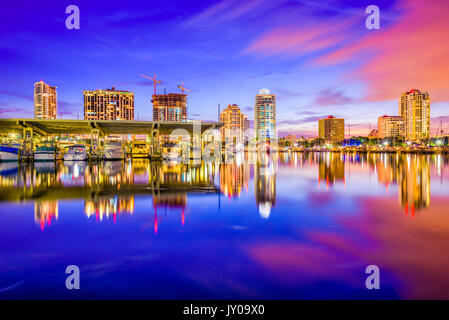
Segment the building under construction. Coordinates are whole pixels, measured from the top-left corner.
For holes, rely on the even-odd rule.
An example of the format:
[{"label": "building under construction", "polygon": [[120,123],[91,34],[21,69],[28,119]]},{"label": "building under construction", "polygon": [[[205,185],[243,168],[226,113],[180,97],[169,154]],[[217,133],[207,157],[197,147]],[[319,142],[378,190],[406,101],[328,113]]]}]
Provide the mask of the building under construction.
[{"label": "building under construction", "polygon": [[183,122],[187,120],[187,94],[168,93],[170,94],[160,94],[152,96],[153,108],[153,121]]}]

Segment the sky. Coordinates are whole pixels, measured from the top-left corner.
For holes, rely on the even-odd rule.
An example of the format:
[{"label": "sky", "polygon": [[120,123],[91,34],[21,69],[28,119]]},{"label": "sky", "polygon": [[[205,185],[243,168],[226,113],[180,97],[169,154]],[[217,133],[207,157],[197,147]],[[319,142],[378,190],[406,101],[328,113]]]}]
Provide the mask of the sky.
[{"label": "sky", "polygon": [[[190,91],[188,98],[188,119],[217,120],[217,105],[238,104],[250,119],[254,118],[255,95],[264,87],[277,96],[277,127],[281,136],[291,133],[301,136],[317,136],[317,119],[331,114],[345,119],[353,135],[365,135],[377,126],[377,118],[382,115],[398,115],[398,98],[405,91],[413,88],[430,92],[432,121],[431,134],[435,135],[441,120],[445,131],[449,130],[449,2],[445,0],[359,0],[353,1],[321,0],[303,0],[145,1],[64,0],[38,1],[6,1],[0,11],[0,118],[33,118],[33,84],[42,80],[58,88],[58,118],[83,118],[83,90],[114,88],[133,91],[135,96],[135,119],[152,121],[152,103],[153,83],[138,74],[155,75],[164,82],[158,86],[158,92],[181,92],[176,86],[182,82]],[[366,7],[374,4],[380,8],[380,30],[368,30],[365,25]],[[80,12],[80,30],[65,28],[66,9],[70,5],[78,5]]]}]

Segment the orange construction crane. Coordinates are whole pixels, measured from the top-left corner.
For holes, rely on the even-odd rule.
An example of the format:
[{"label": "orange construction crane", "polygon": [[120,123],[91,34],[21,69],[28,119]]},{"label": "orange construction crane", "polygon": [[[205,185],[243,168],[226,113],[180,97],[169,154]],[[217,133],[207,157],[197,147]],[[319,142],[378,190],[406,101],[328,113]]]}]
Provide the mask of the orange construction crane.
[{"label": "orange construction crane", "polygon": [[161,81],[156,79],[156,74],[154,74],[154,78],[152,78],[143,74],[140,74],[140,76],[141,76],[148,79],[153,81],[154,85],[154,95],[156,95],[156,90],[157,84],[161,84],[163,82]]},{"label": "orange construction crane", "polygon": [[181,85],[176,86],[181,89],[182,93],[183,95],[184,93],[184,91],[190,92],[192,91],[187,89],[183,86],[183,82],[181,82]]}]

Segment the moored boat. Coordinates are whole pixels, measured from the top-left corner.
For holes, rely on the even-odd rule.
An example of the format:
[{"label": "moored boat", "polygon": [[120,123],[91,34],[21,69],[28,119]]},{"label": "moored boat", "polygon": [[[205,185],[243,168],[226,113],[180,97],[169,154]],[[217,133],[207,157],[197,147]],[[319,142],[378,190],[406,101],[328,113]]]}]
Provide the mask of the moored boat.
[{"label": "moored boat", "polygon": [[162,156],[163,160],[168,161],[181,161],[181,148],[175,143],[165,143],[167,144],[163,145],[162,152]]},{"label": "moored boat", "polygon": [[134,141],[131,143],[131,147],[130,154],[132,158],[148,158],[149,156],[149,148],[146,142],[144,141]]},{"label": "moored boat", "polygon": [[15,146],[1,146],[0,144],[0,161],[17,161],[19,160],[19,156],[20,148]]},{"label": "moored boat", "polygon": [[56,150],[55,146],[51,143],[45,143],[41,146],[37,147],[35,152],[34,153],[34,161],[54,161],[56,158]]},{"label": "moored boat", "polygon": [[111,141],[113,142],[108,142],[105,147],[103,154],[103,159],[106,160],[121,160],[125,158],[125,155],[122,144],[120,141]]},{"label": "moored boat", "polygon": [[66,151],[64,155],[64,161],[83,161],[87,160],[87,154],[86,147],[83,145],[74,145],[66,147]]}]

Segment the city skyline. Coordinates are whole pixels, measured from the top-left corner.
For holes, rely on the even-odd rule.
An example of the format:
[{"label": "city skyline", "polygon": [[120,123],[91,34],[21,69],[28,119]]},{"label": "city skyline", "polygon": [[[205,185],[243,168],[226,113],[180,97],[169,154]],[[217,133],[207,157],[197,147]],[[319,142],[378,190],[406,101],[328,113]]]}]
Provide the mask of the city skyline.
[{"label": "city skyline", "polygon": [[[64,26],[64,5],[45,5],[33,7],[33,12],[41,17],[38,22],[28,18],[26,14],[13,6],[2,21],[11,27],[2,29],[0,36],[3,41],[0,62],[4,76],[15,80],[5,83],[0,93],[0,117],[12,118],[25,115],[31,119],[33,112],[31,84],[41,79],[58,87],[58,109],[63,118],[75,118],[82,115],[82,90],[96,88],[120,87],[135,93],[135,111],[142,120],[152,120],[151,103],[152,83],[141,79],[140,73],[159,74],[163,82],[157,91],[179,92],[175,87],[183,80],[192,91],[189,95],[189,119],[217,119],[215,106],[236,103],[253,121],[254,95],[260,88],[268,88],[277,95],[277,127],[280,135],[317,136],[317,119],[329,114],[345,118],[354,135],[367,135],[371,124],[374,128],[380,114],[394,114],[401,92],[415,88],[429,92],[432,98],[431,137],[442,119],[447,131],[449,98],[449,72],[442,57],[449,52],[445,39],[444,31],[448,24],[445,17],[449,9],[437,1],[430,1],[433,5],[425,5],[417,1],[379,1],[382,23],[380,30],[367,30],[364,24],[367,1],[314,4],[307,1],[279,1],[274,4],[253,0],[246,5],[233,1],[213,3],[198,1],[194,5],[171,2],[159,10],[147,9],[146,2],[136,2],[131,6],[108,6],[101,1],[95,4],[79,1],[81,16],[81,30],[67,30]],[[419,34],[427,53],[425,57],[420,54],[422,50],[410,46],[416,39],[408,34]],[[51,45],[45,48],[36,45],[41,41],[48,41]],[[294,20],[299,15],[304,16],[304,22]],[[169,52],[164,48],[169,42],[173,47]],[[28,56],[39,56],[39,64]],[[273,17],[270,22],[264,22],[268,14]],[[410,23],[417,15],[420,23]],[[410,63],[414,64],[413,71],[408,68]],[[9,40],[19,32],[20,37]],[[100,10],[103,18],[97,19]]]}]

